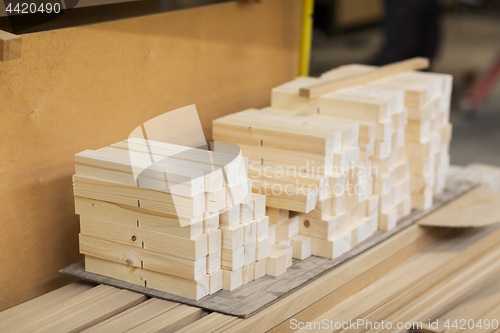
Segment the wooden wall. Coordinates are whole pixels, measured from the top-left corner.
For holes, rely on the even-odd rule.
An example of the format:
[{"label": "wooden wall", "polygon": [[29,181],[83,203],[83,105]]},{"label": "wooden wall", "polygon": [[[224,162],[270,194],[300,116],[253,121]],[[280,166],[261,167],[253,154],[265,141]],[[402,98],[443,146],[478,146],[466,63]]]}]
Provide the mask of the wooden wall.
[{"label": "wooden wall", "polygon": [[0,222],[3,239],[0,243],[0,311],[61,286],[70,281],[58,274],[58,270],[82,258],[78,253],[78,218],[74,213],[71,176],[74,172],[74,154],[85,149],[96,149],[124,139],[136,126],[153,117],[173,109],[196,103],[207,139],[211,137],[211,122],[214,118],[250,107],[262,107],[269,104],[271,88],[296,76],[298,69],[302,0],[263,0],[261,4],[242,5],[235,2],[94,25],[23,35],[22,59],[0,63]]}]

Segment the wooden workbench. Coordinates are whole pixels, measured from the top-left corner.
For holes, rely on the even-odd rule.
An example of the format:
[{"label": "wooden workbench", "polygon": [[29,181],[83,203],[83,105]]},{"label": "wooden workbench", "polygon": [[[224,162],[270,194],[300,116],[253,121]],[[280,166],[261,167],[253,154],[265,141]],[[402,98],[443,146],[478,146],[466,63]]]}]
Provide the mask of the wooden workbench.
[{"label": "wooden workbench", "polygon": [[[426,228],[414,225],[354,258],[345,264],[327,273],[247,319],[243,319],[217,313],[208,313],[202,309],[169,301],[146,297],[141,294],[108,286],[77,282],[0,313],[0,325],[2,332],[32,331],[63,332],[93,331],[106,332],[170,332],[178,330],[184,332],[286,332],[298,330],[298,322],[345,322],[363,319],[372,322],[410,323],[420,321],[439,320],[441,327],[448,320],[461,320],[498,319],[500,314],[500,224],[495,224],[484,228]],[[483,166],[474,166],[466,169],[453,168],[450,176],[481,180],[500,191],[500,169]],[[450,220],[461,212],[448,210]],[[486,329],[482,328],[484,332],[497,332],[494,328]],[[328,331],[348,331],[334,328]],[[404,332],[409,330],[403,328],[395,331]],[[444,208],[426,217],[442,212]],[[361,332],[365,329],[349,330]],[[475,328],[468,331],[479,331]]]}]

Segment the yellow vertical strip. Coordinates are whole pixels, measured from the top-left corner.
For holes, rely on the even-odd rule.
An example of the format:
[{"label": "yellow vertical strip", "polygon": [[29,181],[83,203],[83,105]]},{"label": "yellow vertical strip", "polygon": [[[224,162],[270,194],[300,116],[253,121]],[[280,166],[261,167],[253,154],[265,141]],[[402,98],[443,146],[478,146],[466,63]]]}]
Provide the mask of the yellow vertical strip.
[{"label": "yellow vertical strip", "polygon": [[311,49],[312,34],[313,22],[313,16],[314,0],[303,0],[303,9],[302,30],[300,55],[299,76],[308,76],[309,72]]}]

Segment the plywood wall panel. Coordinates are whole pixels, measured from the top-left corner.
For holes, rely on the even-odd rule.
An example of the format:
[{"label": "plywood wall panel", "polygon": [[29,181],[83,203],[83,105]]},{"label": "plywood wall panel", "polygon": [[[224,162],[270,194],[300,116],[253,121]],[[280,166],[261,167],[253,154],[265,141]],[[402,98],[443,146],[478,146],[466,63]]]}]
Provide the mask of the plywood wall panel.
[{"label": "plywood wall panel", "polygon": [[71,177],[74,172],[74,154],[85,149],[95,149],[125,139],[134,128],[143,122],[167,111],[196,103],[207,139],[211,137],[211,121],[220,116],[250,107],[263,107],[270,103],[270,88],[293,78],[298,71],[298,54],[300,38],[301,0],[264,0],[261,4],[249,5],[229,3],[94,25],[33,34],[23,36],[22,59],[0,63],[0,224],[4,241],[0,242],[0,311],[61,286],[69,281],[58,274],[58,270],[80,259],[78,252],[78,219],[74,212]]}]

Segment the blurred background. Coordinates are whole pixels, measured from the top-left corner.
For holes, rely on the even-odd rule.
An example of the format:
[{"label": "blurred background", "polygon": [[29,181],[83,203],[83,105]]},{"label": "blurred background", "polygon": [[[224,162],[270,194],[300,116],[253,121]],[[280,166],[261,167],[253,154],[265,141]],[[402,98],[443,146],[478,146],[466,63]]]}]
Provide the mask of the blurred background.
[{"label": "blurred background", "polygon": [[313,42],[311,58],[311,76],[317,76],[331,68],[350,63],[357,63],[379,65],[416,56],[425,56],[431,58],[431,71],[453,74],[454,79],[451,119],[453,126],[453,138],[450,149],[451,163],[461,165],[472,163],[486,163],[500,165],[500,0],[354,0],[315,0]]}]

